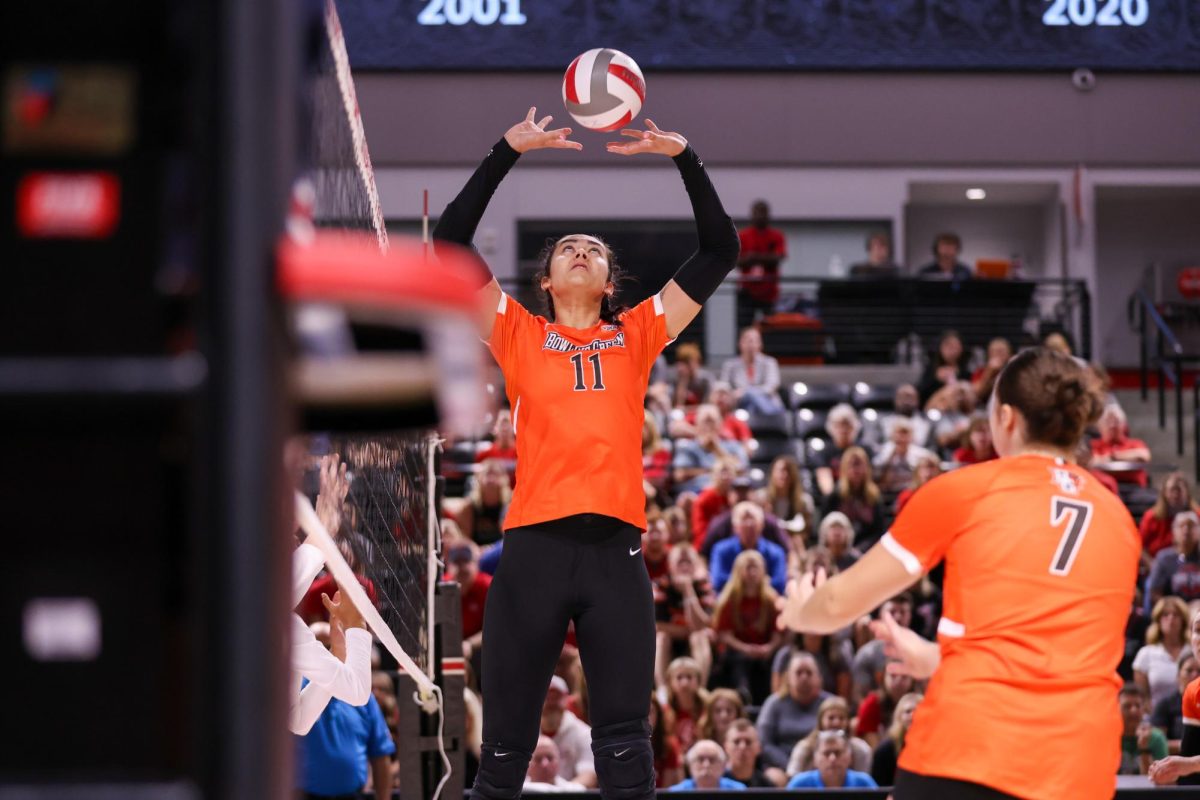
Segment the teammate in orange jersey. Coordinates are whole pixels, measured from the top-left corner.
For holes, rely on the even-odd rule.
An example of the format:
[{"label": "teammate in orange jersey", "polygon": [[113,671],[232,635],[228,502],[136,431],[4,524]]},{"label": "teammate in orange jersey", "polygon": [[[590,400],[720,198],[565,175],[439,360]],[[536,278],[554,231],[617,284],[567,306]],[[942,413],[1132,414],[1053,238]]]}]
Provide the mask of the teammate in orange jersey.
[{"label": "teammate in orange jersey", "polygon": [[893,794],[896,800],[916,798],[1109,798],[1114,794],[1122,728],[1116,696],[1121,683],[1115,671],[1123,652],[1123,633],[1132,599],[1140,548],[1137,528],[1119,499],[1070,461],[1083,431],[1101,413],[1102,397],[1093,374],[1070,357],[1038,347],[1015,356],[998,377],[990,405],[990,426],[1000,459],[962,468],[932,480],[915,493],[882,540],[850,569],[825,582],[820,574],[796,580],[789,588],[782,621],[804,632],[827,633],[845,626],[914,582],[924,572],[945,561],[944,608],[936,645],[886,619],[872,624],[888,653],[902,662],[892,667],[931,682],[904,744]]},{"label": "teammate in orange jersey", "polygon": [[[472,797],[516,799],[538,736],[540,711],[569,623],[573,622],[588,685],[595,773],[605,800],[639,800],[655,796],[654,760],[645,703],[653,688],[655,629],[652,590],[641,552],[641,533],[646,527],[641,445],[645,395],[651,366],[663,349],[695,316],[738,259],[738,236],[698,158],[680,134],[662,131],[646,119],[647,130],[622,130],[627,140],[608,144],[608,152],[625,155],[646,153],[670,156],[679,170],[696,218],[699,248],[660,292],[624,311],[617,296],[618,270],[611,248],[595,236],[574,232],[554,242],[543,254],[539,283],[547,304],[546,316],[534,315],[504,293],[493,278],[482,288],[480,332],[503,372],[516,436],[517,486],[506,516],[504,551],[488,595],[483,626],[482,681],[485,704],[481,761]],[[546,130],[550,117],[535,123],[535,109],[505,134],[440,218],[434,237],[468,245],[492,194],[522,152],[542,148],[581,148],[569,139],[570,128]]]},{"label": "teammate in orange jersey", "polygon": [[[1153,763],[1149,771],[1149,777],[1155,784],[1166,785],[1177,783],[1181,785],[1200,785],[1200,677],[1186,685],[1182,703],[1182,715],[1184,728],[1179,755],[1171,756]],[[1192,616],[1190,638],[1193,654],[1200,661],[1200,610]]]}]

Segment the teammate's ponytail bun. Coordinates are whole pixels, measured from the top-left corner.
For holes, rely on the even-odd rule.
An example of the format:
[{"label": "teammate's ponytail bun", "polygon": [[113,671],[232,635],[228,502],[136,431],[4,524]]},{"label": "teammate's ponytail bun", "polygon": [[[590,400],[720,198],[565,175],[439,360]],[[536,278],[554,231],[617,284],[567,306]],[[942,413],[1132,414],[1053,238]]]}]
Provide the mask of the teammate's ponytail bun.
[{"label": "teammate's ponytail bun", "polygon": [[[619,316],[629,308],[618,302],[622,284],[628,277],[621,266],[616,260],[616,254],[608,244],[598,237],[595,237],[604,245],[609,263],[609,280],[615,287],[612,296],[604,295],[601,300],[600,319],[607,324],[620,325]],[[550,264],[559,239],[548,239],[538,256],[538,270],[534,278],[535,286],[542,296],[544,309],[548,320],[554,322],[556,318],[552,295],[548,289],[542,288],[542,279],[550,277]]]},{"label": "teammate's ponytail bun", "polygon": [[1090,367],[1072,357],[1042,346],[1022,351],[1006,365],[996,382],[995,395],[998,402],[1009,405],[1020,411],[1026,422],[1026,435],[1030,443],[1038,442],[1070,450],[1075,448],[1087,427],[1097,420],[1105,405],[1102,384]]}]

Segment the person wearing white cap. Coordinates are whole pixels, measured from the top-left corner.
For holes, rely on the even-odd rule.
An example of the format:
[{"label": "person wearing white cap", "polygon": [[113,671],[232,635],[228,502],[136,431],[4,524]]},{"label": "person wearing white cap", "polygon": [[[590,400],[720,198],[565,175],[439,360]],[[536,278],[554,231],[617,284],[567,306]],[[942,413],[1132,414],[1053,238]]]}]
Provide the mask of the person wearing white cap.
[{"label": "person wearing white cap", "polygon": [[559,753],[559,777],[580,784],[587,788],[595,788],[598,784],[591,744],[591,728],[567,708],[569,689],[564,679],[556,674],[551,680],[543,706],[541,717],[541,733],[554,741]]}]

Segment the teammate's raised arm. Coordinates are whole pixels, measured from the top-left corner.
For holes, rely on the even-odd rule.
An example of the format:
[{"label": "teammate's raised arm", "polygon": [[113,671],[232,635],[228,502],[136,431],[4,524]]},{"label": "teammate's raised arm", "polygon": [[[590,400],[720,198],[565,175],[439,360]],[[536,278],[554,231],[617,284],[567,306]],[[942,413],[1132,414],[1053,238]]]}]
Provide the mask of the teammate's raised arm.
[{"label": "teammate's raised arm", "polygon": [[646,130],[626,129],[620,133],[633,141],[607,143],[608,152],[626,155],[653,153],[670,156],[678,167],[693,208],[699,241],[699,249],[684,263],[662,291],[661,296],[669,336],[675,337],[694,319],[703,305],[737,263],[739,244],[737,232],[700,160],[685,138],[680,133],[663,131],[651,120],[646,119]]},{"label": "teammate's raised arm", "polygon": [[[569,139],[571,128],[547,129],[551,115],[536,121],[536,107],[531,107],[524,120],[512,126],[493,147],[456,197],[447,206],[440,217],[432,235],[435,241],[451,242],[463,246],[471,246],[476,229],[495,190],[522,153],[537,149],[582,149],[582,145]],[[486,340],[490,337],[502,291],[481,257],[478,261],[487,273],[487,281],[480,289],[480,313],[479,328],[481,337]]]}]

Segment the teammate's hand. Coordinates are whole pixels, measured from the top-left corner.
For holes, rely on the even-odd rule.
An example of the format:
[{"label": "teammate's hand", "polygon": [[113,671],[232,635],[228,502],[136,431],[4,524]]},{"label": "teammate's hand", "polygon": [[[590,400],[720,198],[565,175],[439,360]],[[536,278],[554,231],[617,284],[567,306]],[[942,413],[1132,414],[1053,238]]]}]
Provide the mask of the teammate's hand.
[{"label": "teammate's hand", "polygon": [[1176,783],[1179,777],[1194,772],[1192,760],[1181,756],[1169,756],[1169,757],[1153,762],[1148,770],[1148,777],[1155,785],[1170,785]]},{"label": "teammate's hand", "polygon": [[887,664],[887,671],[896,674],[908,675],[918,680],[928,679],[935,672],[940,663],[940,650],[936,643],[927,641],[915,632],[898,624],[888,611],[882,611],[880,619],[870,622],[870,628],[875,637],[883,641],[885,656],[899,661]]},{"label": "teammate's hand", "polygon": [[786,592],[786,596],[777,600],[776,605],[779,612],[777,619],[777,627],[781,630],[802,630],[799,623],[802,610],[816,591],[826,580],[826,572],[824,568],[818,568],[815,573],[811,572],[805,574],[796,579],[789,581]]},{"label": "teammate's hand", "polygon": [[567,139],[573,129],[565,128],[546,130],[546,126],[554,118],[548,115],[535,123],[536,107],[530,107],[525,119],[512,127],[505,133],[504,138],[511,147],[519,153],[523,153],[538,149],[567,149],[582,150],[582,144]]},{"label": "teammate's hand", "polygon": [[326,594],[322,593],[322,601],[331,618],[331,625],[340,624],[344,629],[357,628],[366,628],[362,615],[350,600],[343,600],[340,591],[336,591],[332,601]]},{"label": "teammate's hand", "polygon": [[350,483],[347,474],[347,464],[341,461],[337,454],[323,456],[319,462],[319,490],[315,506],[317,516],[331,537],[337,538],[341,526],[344,503],[349,490]]},{"label": "teammate's hand", "polygon": [[644,153],[655,153],[673,157],[683,152],[689,142],[680,133],[663,131],[657,127],[651,119],[645,119],[646,131],[629,128],[621,131],[621,135],[635,139],[630,142],[610,142],[606,145],[608,152],[624,155],[632,155]]}]

